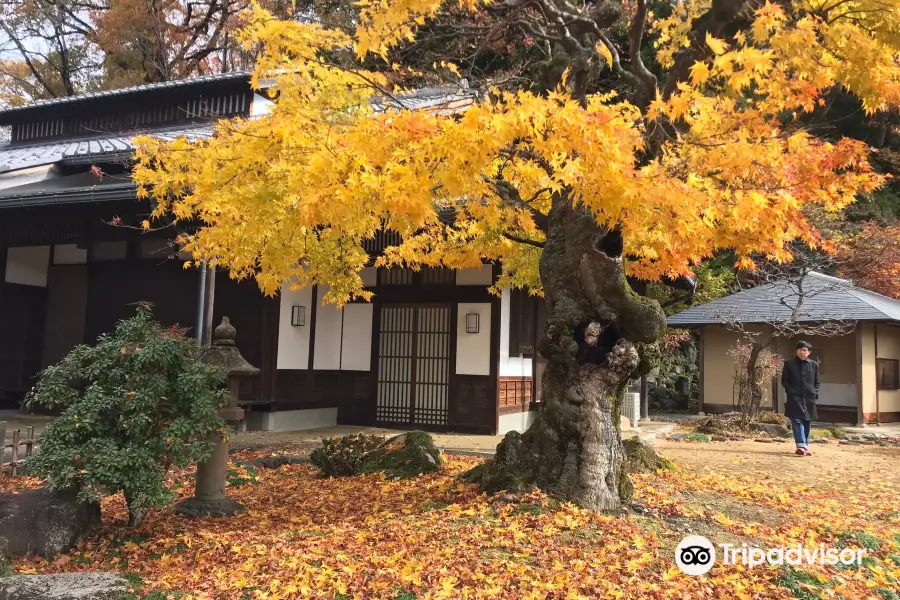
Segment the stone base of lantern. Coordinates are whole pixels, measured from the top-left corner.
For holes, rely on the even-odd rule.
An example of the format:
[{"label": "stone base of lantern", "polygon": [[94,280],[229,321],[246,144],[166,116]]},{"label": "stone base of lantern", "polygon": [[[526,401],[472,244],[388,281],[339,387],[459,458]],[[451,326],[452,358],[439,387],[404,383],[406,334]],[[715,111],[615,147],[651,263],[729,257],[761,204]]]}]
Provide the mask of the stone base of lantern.
[{"label": "stone base of lantern", "polygon": [[175,504],[174,508],[175,512],[182,515],[198,517],[229,517],[246,511],[246,507],[235,501],[227,497],[222,499],[212,500],[202,500],[191,497],[183,500]]}]

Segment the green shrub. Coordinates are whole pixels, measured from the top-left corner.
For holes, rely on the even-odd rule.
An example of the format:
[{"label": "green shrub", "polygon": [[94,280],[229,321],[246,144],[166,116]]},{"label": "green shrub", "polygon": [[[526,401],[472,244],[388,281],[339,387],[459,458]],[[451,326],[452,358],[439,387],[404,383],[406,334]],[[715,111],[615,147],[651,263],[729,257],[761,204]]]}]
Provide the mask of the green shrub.
[{"label": "green shrub", "polygon": [[699,442],[710,442],[710,437],[705,434],[701,433],[695,433],[690,435],[686,438],[688,441]]},{"label": "green shrub", "polygon": [[227,467],[226,482],[228,487],[239,487],[249,484],[255,485],[259,483],[258,472],[255,466],[244,461],[238,460],[231,460]]},{"label": "green shrub", "polygon": [[331,477],[350,476],[359,474],[364,456],[376,448],[385,441],[385,438],[360,433],[346,436],[322,439],[322,447],[314,450],[310,455],[310,463],[317,468],[323,477]]},{"label": "green shrub", "polygon": [[172,501],[175,494],[165,485],[166,474],[171,466],[186,467],[190,462],[209,459],[214,445],[208,438],[215,433],[228,434],[215,409],[227,403],[226,372],[201,362],[198,345],[177,328],[164,328],[154,321],[149,306],[139,306],[134,317],[120,322],[112,333],[101,336],[95,346],[79,345],[59,363],[46,369],[26,400],[26,406],[62,411],[58,419],[42,433],[39,453],[30,460],[31,472],[46,479],[51,489],[77,489],[80,501],[96,501],[103,495],[123,491],[128,504],[130,526],[140,524],[150,506],[162,506]]},{"label": "green shrub", "polygon": [[828,426],[828,430],[833,438],[838,439],[847,439],[847,434],[844,430],[834,425]]},{"label": "green shrub", "polygon": [[818,577],[808,572],[788,566],[783,570],[781,575],[775,581],[776,585],[786,588],[791,592],[793,596],[799,600],[817,600],[821,597],[819,593],[819,589],[832,586],[830,582],[823,583]]},{"label": "green shrub", "polygon": [[871,552],[876,552],[880,549],[882,542],[877,538],[869,534],[853,531],[846,531],[837,536],[837,541],[840,548],[845,548],[858,547],[863,548]]},{"label": "green shrub", "polygon": [[811,429],[810,434],[810,439],[827,439],[832,437],[831,432],[827,429]]}]

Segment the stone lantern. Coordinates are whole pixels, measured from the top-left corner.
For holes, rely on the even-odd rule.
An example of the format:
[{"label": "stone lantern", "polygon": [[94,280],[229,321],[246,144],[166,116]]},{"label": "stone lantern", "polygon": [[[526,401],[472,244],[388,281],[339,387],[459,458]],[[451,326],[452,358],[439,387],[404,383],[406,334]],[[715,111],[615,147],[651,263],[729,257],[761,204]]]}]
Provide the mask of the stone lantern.
[{"label": "stone lantern", "polygon": [[[195,516],[229,516],[242,512],[246,508],[225,495],[228,454],[228,444],[219,434],[213,434],[209,439],[216,445],[209,461],[197,464],[195,493],[193,497],[184,500],[175,505],[175,509],[177,513]],[[257,375],[260,370],[248,363],[235,345],[236,331],[227,317],[223,317],[222,322],[214,329],[212,346],[203,353],[203,360],[208,363],[225,369],[228,374],[229,398],[228,405],[218,410],[218,415],[225,421],[232,424],[240,421],[244,415],[244,410],[237,405],[241,378]]]}]

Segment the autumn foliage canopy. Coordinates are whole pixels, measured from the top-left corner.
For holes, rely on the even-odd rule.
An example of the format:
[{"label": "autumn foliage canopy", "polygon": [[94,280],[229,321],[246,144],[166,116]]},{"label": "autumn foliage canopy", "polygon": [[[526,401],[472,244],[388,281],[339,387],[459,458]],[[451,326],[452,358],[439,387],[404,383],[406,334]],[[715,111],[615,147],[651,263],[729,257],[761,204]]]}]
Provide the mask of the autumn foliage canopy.
[{"label": "autumn foliage canopy", "polygon": [[[171,212],[180,220],[198,219],[203,226],[185,242],[196,258],[212,261],[238,277],[255,276],[262,290],[274,294],[286,280],[296,287],[316,282],[329,286],[327,300],[339,303],[368,295],[359,274],[369,258],[362,243],[384,228],[401,233],[402,241],[379,258],[379,265],[473,267],[485,260],[501,260],[505,271],[497,285],[541,289],[538,265],[544,234],[539,224],[558,197],[589,208],[602,226],[621,228],[631,275],[647,279],[691,273],[691,267],[720,248],[733,248],[748,265],[750,253],[785,260],[792,239],[821,246],[820,236],[804,217],[804,207],[815,204],[835,212],[884,182],[867,164],[868,147],[860,140],[816,138],[803,122],[840,87],[858,97],[867,113],[900,105],[900,2],[807,0],[742,6],[745,27],[696,39],[696,18],[710,10],[709,1],[683,3],[669,18],[657,18],[641,2],[629,14],[643,30],[655,32],[658,64],[676,74],[662,82],[633,60],[631,67],[649,90],[646,102],[630,102],[613,93],[575,94],[567,73],[555,91],[545,94],[524,90],[487,90],[462,114],[404,108],[404,90],[390,87],[388,75],[408,68],[390,61],[390,50],[408,40],[442,8],[439,0],[375,0],[364,3],[357,29],[352,34],[317,23],[282,22],[255,7],[241,36],[245,45],[262,48],[252,83],[274,79],[277,102],[267,116],[220,122],[215,138],[198,142],[141,139],[135,175],[142,196],[156,200],[156,216]],[[591,59],[601,72],[625,73],[616,45],[601,35]],[[677,73],[685,47],[697,57],[681,77]],[[452,226],[439,217],[450,208],[457,214]],[[460,0],[461,9],[481,8],[478,0]],[[456,66],[446,63],[446,81],[455,82]]]}]

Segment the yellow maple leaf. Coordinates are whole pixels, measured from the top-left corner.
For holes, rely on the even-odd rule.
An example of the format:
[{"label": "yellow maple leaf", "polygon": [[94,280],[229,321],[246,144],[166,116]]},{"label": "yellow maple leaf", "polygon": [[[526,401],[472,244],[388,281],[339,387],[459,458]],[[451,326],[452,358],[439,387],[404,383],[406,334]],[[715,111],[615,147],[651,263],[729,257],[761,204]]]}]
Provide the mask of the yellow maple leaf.
[{"label": "yellow maple leaf", "polygon": [[607,66],[612,68],[614,59],[610,50],[607,46],[603,41],[598,41],[595,46],[595,50],[606,62]]},{"label": "yellow maple leaf", "polygon": [[727,50],[728,46],[726,42],[722,40],[715,38],[711,34],[707,32],[706,36],[705,41],[708,47],[712,50],[714,54],[719,55],[724,54]]},{"label": "yellow maple leaf", "polygon": [[709,79],[710,73],[709,65],[701,60],[692,65],[690,69],[691,73],[691,81],[696,85],[700,85],[704,83]]}]

